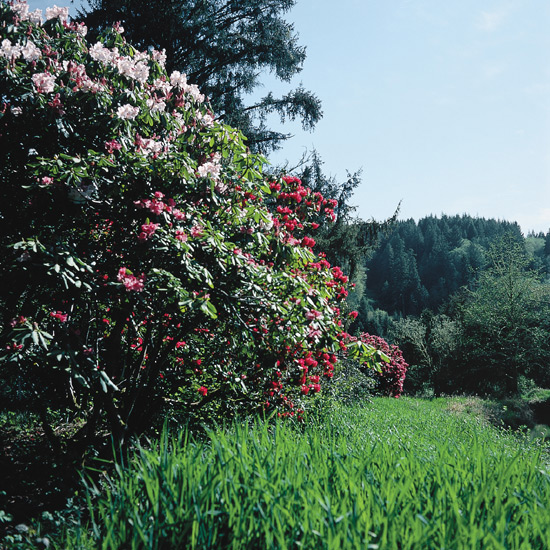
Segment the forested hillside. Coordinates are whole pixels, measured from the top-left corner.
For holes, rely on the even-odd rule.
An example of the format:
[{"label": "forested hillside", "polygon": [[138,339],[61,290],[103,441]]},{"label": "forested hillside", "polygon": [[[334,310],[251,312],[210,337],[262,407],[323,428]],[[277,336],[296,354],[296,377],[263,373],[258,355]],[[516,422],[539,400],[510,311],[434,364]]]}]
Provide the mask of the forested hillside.
[{"label": "forested hillside", "polygon": [[425,309],[438,309],[455,293],[463,287],[470,286],[480,272],[487,264],[487,252],[490,246],[505,235],[512,235],[523,244],[530,261],[530,267],[539,271],[547,277],[550,272],[550,234],[531,234],[524,239],[518,223],[473,217],[468,215],[444,217],[429,216],[416,222],[412,219],[396,222],[392,230],[381,235],[378,246],[365,261],[366,282],[360,298],[365,309],[381,309],[393,315],[419,315]]},{"label": "forested hillside", "polygon": [[380,235],[378,246],[365,261],[363,272],[352,300],[360,313],[353,329],[381,335],[400,345],[404,351],[406,360],[412,364],[405,387],[413,392],[426,387],[437,392],[517,393],[519,384],[548,384],[550,380],[547,373],[550,356],[547,334],[549,319],[550,230],[547,234],[530,234],[524,237],[518,224],[463,215],[422,218],[417,224],[414,220],[396,222],[392,230]]}]

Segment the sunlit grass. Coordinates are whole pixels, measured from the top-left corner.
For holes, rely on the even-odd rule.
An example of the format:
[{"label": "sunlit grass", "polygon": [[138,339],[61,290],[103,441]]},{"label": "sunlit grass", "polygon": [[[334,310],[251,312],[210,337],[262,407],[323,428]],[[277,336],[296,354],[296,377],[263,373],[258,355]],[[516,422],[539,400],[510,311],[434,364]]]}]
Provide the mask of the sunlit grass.
[{"label": "sunlit grass", "polygon": [[331,549],[400,548],[546,548],[550,537],[550,477],[543,443],[492,428],[475,416],[450,413],[446,400],[435,401],[375,399],[369,406],[337,409],[323,421],[301,428],[282,424],[242,423],[210,432],[207,441],[196,441],[185,432],[175,437],[164,436],[155,448],[142,448],[123,466],[119,466],[99,493],[92,495],[94,537],[87,544],[104,549],[232,548],[236,549],[293,548]]}]

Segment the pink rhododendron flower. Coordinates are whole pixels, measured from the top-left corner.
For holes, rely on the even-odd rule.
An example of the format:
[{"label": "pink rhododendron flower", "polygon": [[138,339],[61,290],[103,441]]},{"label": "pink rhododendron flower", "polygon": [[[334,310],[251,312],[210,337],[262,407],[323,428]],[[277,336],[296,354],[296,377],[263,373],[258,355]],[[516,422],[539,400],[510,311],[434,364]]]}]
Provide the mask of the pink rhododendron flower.
[{"label": "pink rhododendron flower", "polygon": [[170,83],[166,78],[167,77],[162,76],[162,77],[154,80],[152,87],[152,89],[156,89],[157,91],[162,93],[162,95],[166,96],[171,92],[172,88],[171,84]]},{"label": "pink rhododendron flower", "polygon": [[206,114],[197,113],[196,117],[197,119],[202,125],[203,126],[207,128],[214,126],[214,119],[212,115],[208,113]]},{"label": "pink rhododendron flower", "polygon": [[186,75],[181,73],[178,71],[174,71],[170,76],[170,82],[173,87],[176,87],[182,89],[186,89],[187,85],[187,80]]},{"label": "pink rhododendron flower", "polygon": [[144,61],[137,61],[131,58],[122,56],[124,57],[117,57],[114,61],[111,57],[112,64],[114,64],[122,75],[135,79],[142,83],[146,82],[149,76],[149,69],[147,65]]},{"label": "pink rhododendron flower", "polygon": [[117,110],[117,116],[122,119],[129,120],[135,119],[139,112],[139,107],[135,107],[129,104],[121,105]]},{"label": "pink rhododendron flower", "polygon": [[221,166],[215,162],[211,162],[209,161],[198,167],[197,171],[200,177],[205,177],[212,176],[213,179],[217,179],[219,176],[221,170]]},{"label": "pink rhododendron flower", "polygon": [[32,23],[37,25],[41,25],[43,21],[42,13],[42,9],[36,9],[32,12],[28,12],[28,16],[27,19]]},{"label": "pink rhododendron flower", "polygon": [[157,62],[163,67],[164,67],[167,59],[166,50],[164,49],[160,51],[153,49],[152,52],[152,56],[153,60]]},{"label": "pink rhododendron flower", "polygon": [[15,1],[11,7],[14,12],[18,15],[21,20],[26,20],[28,16],[28,9],[29,9],[28,5],[26,1]]},{"label": "pink rhododendron flower", "polygon": [[197,85],[193,84],[188,86],[186,92],[190,94],[194,101],[198,104],[204,103],[205,97],[203,94],[201,94],[199,89]]},{"label": "pink rhododendron flower", "polygon": [[188,238],[187,234],[182,230],[176,230],[176,234],[175,237],[178,241],[182,242],[186,242]]},{"label": "pink rhododendron flower", "polygon": [[48,20],[58,18],[62,21],[67,21],[69,12],[69,7],[59,7],[55,5],[50,8],[46,8],[46,19]]},{"label": "pink rhododendron flower", "polygon": [[37,89],[38,93],[48,93],[53,92],[55,85],[55,77],[48,73],[37,73],[32,76],[32,80]]},{"label": "pink rhododendron flower", "polygon": [[128,271],[126,267],[121,267],[118,272],[117,279],[120,282],[124,285],[127,291],[131,291],[140,292],[144,289],[144,285],[145,275],[142,274],[140,277],[136,277]]},{"label": "pink rhododendron flower", "polygon": [[390,363],[381,362],[380,384],[380,389],[384,394],[398,398],[402,392],[407,370],[409,365],[405,361],[401,351],[397,346],[388,344],[383,338],[365,333],[360,336],[362,342],[383,352],[390,359]]},{"label": "pink rhododendron flower", "polygon": [[91,47],[90,46],[89,52],[90,56],[97,61],[107,64],[111,62],[112,52],[101,43],[98,42]]},{"label": "pink rhododendron flower", "polygon": [[49,106],[56,111],[60,115],[64,114],[63,105],[60,98],[60,94],[58,92],[53,99],[49,102],[48,103]]},{"label": "pink rhododendron flower", "polygon": [[29,12],[29,8],[26,1],[15,1],[11,7],[18,16],[23,21],[27,20],[34,24],[41,25],[42,23],[42,10],[37,8],[34,12]]},{"label": "pink rhododendron flower", "polygon": [[160,215],[165,209],[165,204],[161,201],[153,199],[149,204],[148,209],[153,213],[157,215]]},{"label": "pink rhododendron flower", "polygon": [[308,338],[315,340],[317,340],[322,336],[322,332],[321,331],[317,329],[312,329],[314,330],[310,330],[308,334]]},{"label": "pink rhododendron flower", "polygon": [[199,224],[195,224],[190,230],[191,236],[195,238],[200,237],[204,234],[204,228],[203,226]]},{"label": "pink rhododendron flower", "polygon": [[164,144],[160,141],[150,138],[140,138],[136,139],[136,143],[138,150],[141,150],[148,154],[158,155],[164,148]]},{"label": "pink rhododendron flower", "polygon": [[216,185],[215,186],[215,190],[220,194],[226,194],[229,188],[228,185],[219,181],[218,181]]},{"label": "pink rhododendron flower", "polygon": [[186,215],[178,209],[174,208],[172,211],[172,215],[173,215],[175,219],[181,221],[186,219]]},{"label": "pink rhododendron flower", "polygon": [[85,37],[88,31],[88,30],[85,24],[83,23],[76,23],[74,27],[77,34],[82,37]]},{"label": "pink rhododendron flower", "polygon": [[204,397],[205,396],[207,395],[208,391],[208,389],[206,387],[202,386],[197,390],[200,395]]},{"label": "pink rhododendron flower", "polygon": [[146,100],[146,103],[152,113],[159,112],[164,112],[166,108],[166,104],[164,100],[160,99],[155,96],[155,97]]},{"label": "pink rhododendron flower", "polygon": [[143,224],[141,227],[141,232],[138,237],[139,241],[144,241],[150,238],[155,232],[158,228],[160,224],[151,223],[147,223],[149,224]]},{"label": "pink rhododendron flower", "polygon": [[10,323],[9,323],[11,327],[14,327],[19,324],[24,324],[27,319],[23,316],[19,316],[19,317],[11,319]]},{"label": "pink rhododendron flower", "polygon": [[123,146],[115,140],[112,140],[110,141],[105,142],[105,147],[108,153],[111,154],[116,150],[120,150]]},{"label": "pink rhododendron flower", "polygon": [[313,310],[309,310],[305,315],[306,319],[310,320],[314,320],[319,318],[322,317],[322,313],[318,312],[320,311]]},{"label": "pink rhododendron flower", "polygon": [[24,347],[23,346],[22,344],[18,344],[15,342],[14,342],[10,345],[11,344],[6,345],[5,349],[8,350],[20,350]]},{"label": "pink rhododendron flower", "polygon": [[35,61],[41,58],[41,52],[39,48],[30,40],[28,40],[25,46],[21,47],[21,54],[23,58],[27,61]]}]

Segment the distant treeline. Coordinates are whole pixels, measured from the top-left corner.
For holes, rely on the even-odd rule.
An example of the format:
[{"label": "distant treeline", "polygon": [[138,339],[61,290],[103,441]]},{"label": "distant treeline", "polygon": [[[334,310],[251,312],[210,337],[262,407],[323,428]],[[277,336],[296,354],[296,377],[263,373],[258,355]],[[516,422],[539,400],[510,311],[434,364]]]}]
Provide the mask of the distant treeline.
[{"label": "distant treeline", "polygon": [[525,248],[534,269],[541,270],[547,277],[550,272],[550,231],[546,234],[531,234],[525,239],[517,223],[467,216],[444,216],[440,217],[430,216],[416,222],[412,219],[396,222],[393,230],[380,237],[379,245],[365,262],[366,276],[360,299],[362,310],[380,309],[397,316],[420,315],[424,309],[437,310],[454,294],[463,287],[470,285],[487,265],[487,252],[490,246],[505,235],[513,235]]}]

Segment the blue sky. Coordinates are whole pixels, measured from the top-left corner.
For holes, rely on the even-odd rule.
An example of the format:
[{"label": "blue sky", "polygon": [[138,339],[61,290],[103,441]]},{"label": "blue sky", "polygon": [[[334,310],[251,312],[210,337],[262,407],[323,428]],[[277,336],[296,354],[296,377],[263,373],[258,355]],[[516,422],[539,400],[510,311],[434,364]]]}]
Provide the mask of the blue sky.
[{"label": "blue sky", "polygon": [[524,230],[549,231],[550,219],[550,3],[542,0],[479,1],[467,0],[340,0],[336,11],[334,2],[322,0],[299,0],[290,16],[308,53],[303,71],[295,81],[318,94],[323,103],[324,117],[313,134],[301,132],[296,125],[295,136],[275,159],[295,160],[303,150],[315,147],[325,162],[325,171],[342,179],[348,171],[363,168],[363,184],[354,197],[361,217],[381,219],[390,215],[402,199],[401,218],[418,218],[431,214],[467,214],[518,221]]},{"label": "blue sky", "polygon": [[[550,3],[545,0],[376,0],[299,0],[286,18],[293,22],[307,53],[304,69],[289,86],[266,75],[264,92],[283,93],[301,83],[322,99],[324,116],[313,133],[302,132],[298,124],[283,127],[295,135],[273,159],[273,163],[296,162],[304,151],[316,148],[325,163],[325,172],[343,180],[347,171],[362,169],[363,182],[353,198],[361,218],[388,218],[402,200],[400,219],[419,218],[431,214],[462,214],[518,221],[524,231],[549,231],[550,225]],[[49,1],[29,1],[31,8],[49,6]]]}]

